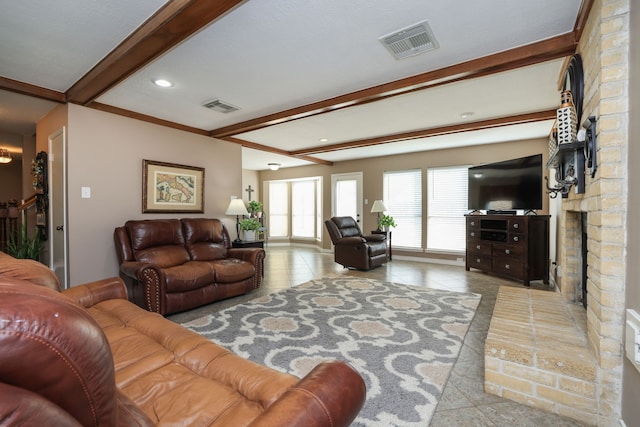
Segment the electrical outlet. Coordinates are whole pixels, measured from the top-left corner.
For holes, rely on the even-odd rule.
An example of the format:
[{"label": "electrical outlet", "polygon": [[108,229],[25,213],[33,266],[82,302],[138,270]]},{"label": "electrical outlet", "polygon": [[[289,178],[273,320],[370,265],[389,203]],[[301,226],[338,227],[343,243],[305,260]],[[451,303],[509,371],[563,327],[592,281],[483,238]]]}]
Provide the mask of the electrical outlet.
[{"label": "electrical outlet", "polygon": [[625,332],[625,353],[628,359],[633,363],[636,368],[640,371],[640,316],[636,311],[628,309],[626,312],[627,314]]}]

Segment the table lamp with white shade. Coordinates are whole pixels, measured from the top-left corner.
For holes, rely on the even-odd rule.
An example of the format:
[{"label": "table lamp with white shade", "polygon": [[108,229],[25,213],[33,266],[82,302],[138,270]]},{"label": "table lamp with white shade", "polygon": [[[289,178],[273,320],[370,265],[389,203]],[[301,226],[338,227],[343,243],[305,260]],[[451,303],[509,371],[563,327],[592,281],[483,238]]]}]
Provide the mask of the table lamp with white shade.
[{"label": "table lamp with white shade", "polygon": [[380,217],[381,213],[386,211],[386,208],[382,200],[375,200],[372,206],[371,211],[373,213],[377,213],[378,217],[377,224],[377,231],[381,231],[380,228]]},{"label": "table lamp with white shade", "polygon": [[235,241],[240,241],[239,232],[239,215],[250,215],[243,200],[236,198],[232,198],[226,212],[226,215],[236,215],[236,229],[237,237]]}]

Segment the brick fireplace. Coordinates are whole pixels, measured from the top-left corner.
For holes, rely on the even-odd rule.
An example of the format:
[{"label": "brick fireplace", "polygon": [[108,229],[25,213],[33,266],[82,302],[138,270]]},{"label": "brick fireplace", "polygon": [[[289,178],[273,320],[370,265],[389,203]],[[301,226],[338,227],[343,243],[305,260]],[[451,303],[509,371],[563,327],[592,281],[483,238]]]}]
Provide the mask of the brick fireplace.
[{"label": "brick fireplace", "polygon": [[[584,116],[597,116],[598,169],[594,177],[586,175],[586,193],[576,195],[572,189],[567,199],[553,201],[550,211],[557,230],[555,268],[551,271],[559,292],[537,291],[529,289],[500,290],[485,348],[485,390],[490,392],[600,426],[619,426],[622,396],[623,339],[626,277],[627,153],[629,142],[628,94],[629,76],[629,0],[595,0],[580,37],[577,51],[582,57],[585,74],[585,97]],[[583,278],[586,285],[586,310],[583,305]],[[569,358],[571,350],[581,356],[577,361]],[[559,335],[554,332],[572,333],[570,340]],[[582,258],[586,253],[586,269]]]}]

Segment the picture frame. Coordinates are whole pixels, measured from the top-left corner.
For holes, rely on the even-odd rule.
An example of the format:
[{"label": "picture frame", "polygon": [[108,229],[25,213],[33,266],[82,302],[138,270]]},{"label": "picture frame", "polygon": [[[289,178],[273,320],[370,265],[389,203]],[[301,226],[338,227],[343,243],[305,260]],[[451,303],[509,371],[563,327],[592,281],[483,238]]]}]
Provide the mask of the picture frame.
[{"label": "picture frame", "polygon": [[205,168],[148,160],[144,159],[143,164],[142,213],[204,213],[204,184]]}]

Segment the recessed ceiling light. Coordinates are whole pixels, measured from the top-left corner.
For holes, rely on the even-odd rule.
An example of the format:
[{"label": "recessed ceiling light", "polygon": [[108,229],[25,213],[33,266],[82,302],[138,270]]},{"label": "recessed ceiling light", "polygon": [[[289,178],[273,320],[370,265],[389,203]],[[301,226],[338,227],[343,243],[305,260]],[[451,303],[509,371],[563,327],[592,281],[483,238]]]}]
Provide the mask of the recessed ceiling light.
[{"label": "recessed ceiling light", "polygon": [[326,138],[322,138],[318,140],[321,142],[328,142],[328,139]]},{"label": "recessed ceiling light", "polygon": [[462,119],[466,119],[472,117],[474,114],[474,112],[463,112],[465,113],[461,113],[460,116]]},{"label": "recessed ceiling light", "polygon": [[170,87],[174,85],[169,81],[164,79],[163,79],[155,79],[154,78],[153,83],[161,87]]}]

